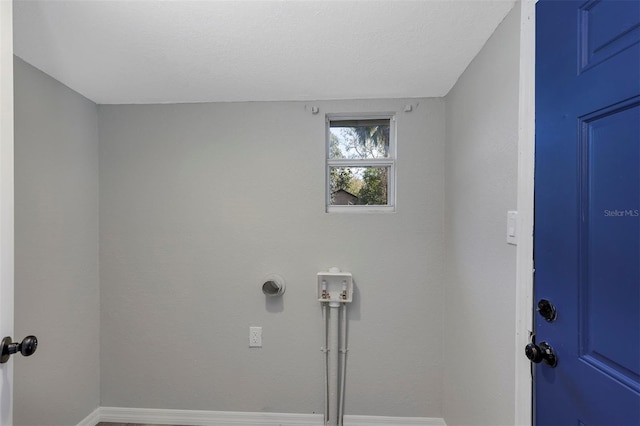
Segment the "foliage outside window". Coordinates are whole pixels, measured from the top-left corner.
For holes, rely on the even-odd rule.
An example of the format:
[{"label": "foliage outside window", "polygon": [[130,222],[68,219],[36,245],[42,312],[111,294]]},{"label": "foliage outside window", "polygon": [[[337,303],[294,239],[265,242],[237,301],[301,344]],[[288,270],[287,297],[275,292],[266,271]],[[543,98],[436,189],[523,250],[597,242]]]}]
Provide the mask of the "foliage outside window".
[{"label": "foliage outside window", "polygon": [[385,116],[357,117],[327,116],[327,211],[393,210],[394,204],[395,142],[394,118],[391,114]]}]

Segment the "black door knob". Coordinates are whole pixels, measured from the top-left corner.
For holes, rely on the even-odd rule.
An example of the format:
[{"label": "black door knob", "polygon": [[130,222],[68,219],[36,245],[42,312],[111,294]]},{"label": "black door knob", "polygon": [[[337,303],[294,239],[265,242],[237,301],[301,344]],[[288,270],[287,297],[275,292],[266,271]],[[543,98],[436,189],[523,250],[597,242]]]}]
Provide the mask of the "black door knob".
[{"label": "black door knob", "polygon": [[529,343],[525,348],[525,354],[530,361],[534,363],[539,363],[543,361],[551,367],[555,367],[557,364],[557,357],[554,352],[552,347],[548,343],[543,341],[538,346],[534,343]]},{"label": "black door knob", "polygon": [[535,363],[539,363],[543,360],[542,353],[540,349],[537,345],[533,343],[530,343],[526,345],[525,350],[525,354],[530,361]]},{"label": "black door knob", "polygon": [[11,355],[20,352],[24,356],[29,356],[33,354],[37,349],[38,341],[35,336],[31,335],[26,337],[19,343],[13,343],[11,337],[7,337],[9,336],[3,338],[0,344],[1,355],[0,356],[0,363],[6,363],[9,359]]}]

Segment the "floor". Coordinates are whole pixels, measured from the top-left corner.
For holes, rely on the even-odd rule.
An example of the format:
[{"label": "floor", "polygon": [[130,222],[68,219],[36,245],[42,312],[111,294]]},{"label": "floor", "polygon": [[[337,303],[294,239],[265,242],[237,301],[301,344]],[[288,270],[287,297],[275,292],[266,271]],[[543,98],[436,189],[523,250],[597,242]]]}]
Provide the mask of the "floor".
[{"label": "floor", "polygon": [[[96,425],[97,426],[161,426],[161,425],[142,424],[136,423],[119,423],[105,422],[101,422]],[[170,425],[173,426],[181,426],[179,425]],[[167,426],[168,425],[164,425],[162,426]]]}]

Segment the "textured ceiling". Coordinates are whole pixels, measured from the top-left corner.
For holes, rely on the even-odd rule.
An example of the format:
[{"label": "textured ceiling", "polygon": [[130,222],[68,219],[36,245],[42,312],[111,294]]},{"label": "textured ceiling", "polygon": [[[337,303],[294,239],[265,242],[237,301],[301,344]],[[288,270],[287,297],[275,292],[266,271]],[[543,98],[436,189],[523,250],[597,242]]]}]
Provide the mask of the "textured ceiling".
[{"label": "textured ceiling", "polygon": [[353,99],[401,97],[437,97],[446,95],[461,74],[514,4],[514,0],[348,1],[281,0],[277,1],[92,1],[48,1],[18,0],[14,2],[14,36],[15,54],[85,96],[100,104],[230,101]]}]

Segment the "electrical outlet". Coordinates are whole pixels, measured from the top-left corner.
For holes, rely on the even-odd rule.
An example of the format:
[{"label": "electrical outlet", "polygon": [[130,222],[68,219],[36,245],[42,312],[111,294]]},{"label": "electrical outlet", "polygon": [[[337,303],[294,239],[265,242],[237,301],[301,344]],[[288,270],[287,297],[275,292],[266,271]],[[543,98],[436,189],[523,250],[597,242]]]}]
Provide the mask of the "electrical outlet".
[{"label": "electrical outlet", "polygon": [[250,327],[249,338],[249,347],[262,347],[262,327]]}]

